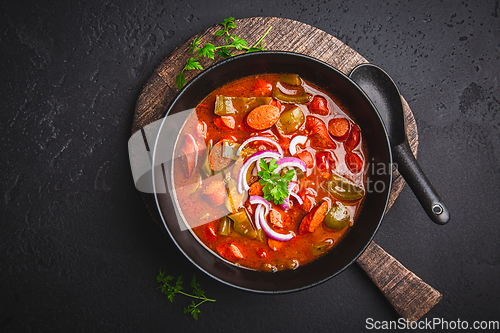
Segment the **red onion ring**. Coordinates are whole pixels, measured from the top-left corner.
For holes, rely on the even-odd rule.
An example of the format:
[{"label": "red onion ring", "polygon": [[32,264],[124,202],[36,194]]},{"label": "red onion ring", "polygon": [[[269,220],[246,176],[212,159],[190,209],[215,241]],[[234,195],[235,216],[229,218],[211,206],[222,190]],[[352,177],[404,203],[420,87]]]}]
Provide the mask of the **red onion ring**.
[{"label": "red onion ring", "polygon": [[248,143],[255,141],[265,141],[271,143],[276,146],[277,149],[281,156],[280,157],[284,154],[282,149],[278,142],[267,137],[263,136],[254,136],[249,138],[242,143],[238,149],[236,153],[237,156],[240,156],[243,149]]},{"label": "red onion ring", "polygon": [[290,195],[294,197],[301,206],[303,204],[303,200],[301,198],[297,193],[291,192]]},{"label": "red onion ring", "polygon": [[259,159],[268,157],[271,158],[278,159],[282,156],[278,152],[272,151],[262,151],[254,154],[244,162],[240,169],[238,174],[237,189],[240,194],[249,189],[249,186],[246,180],[246,174],[250,165],[254,162],[258,161]]},{"label": "red onion ring", "polygon": [[297,158],[291,157],[285,157],[283,158],[282,158],[277,161],[278,167],[274,172],[276,173],[278,172],[285,167],[296,167],[300,169],[304,172],[306,172],[307,168],[305,163],[301,160]]},{"label": "red onion ring", "polygon": [[303,204],[303,202],[301,198],[293,191],[299,185],[293,182],[289,182],[288,189],[289,195],[286,199],[285,197],[283,204],[279,205],[284,209],[287,210],[291,209],[290,200],[291,200],[290,196],[292,196],[296,198],[299,203],[299,204]]},{"label": "red onion ring", "polygon": [[288,241],[292,239],[295,235],[291,230],[288,234],[282,234],[275,231],[268,225],[266,218],[261,208],[258,212],[258,216],[256,210],[256,220],[259,219],[259,222],[262,228],[267,235],[271,238],[280,241]]},{"label": "red onion ring", "polygon": [[258,204],[264,206],[265,210],[265,215],[269,214],[270,208],[271,210],[271,203],[270,203],[262,197],[260,196],[250,196],[249,200],[250,204]]},{"label": "red onion ring", "polygon": [[300,135],[296,135],[298,136],[293,137],[291,141],[290,140],[289,151],[292,156],[296,154],[297,152],[296,144],[305,144],[308,138],[307,136]]}]

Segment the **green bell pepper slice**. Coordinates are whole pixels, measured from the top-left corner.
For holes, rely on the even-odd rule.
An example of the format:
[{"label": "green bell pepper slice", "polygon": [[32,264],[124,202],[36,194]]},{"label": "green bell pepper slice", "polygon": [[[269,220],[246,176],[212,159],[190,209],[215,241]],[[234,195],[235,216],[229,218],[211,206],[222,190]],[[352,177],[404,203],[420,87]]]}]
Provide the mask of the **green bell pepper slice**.
[{"label": "green bell pepper slice", "polygon": [[335,198],[342,201],[356,201],[362,198],[365,193],[363,188],[356,185],[352,182],[346,178],[339,175],[335,173],[332,173],[329,179],[322,183],[322,187]]},{"label": "green bell pepper slice", "polygon": [[241,209],[234,213],[227,215],[234,223],[234,230],[241,235],[247,237],[251,239],[254,239],[258,236],[244,208]]},{"label": "green bell pepper slice", "polygon": [[279,81],[280,83],[284,83],[290,85],[298,86],[302,85],[302,81],[299,75],[297,74],[282,74]]},{"label": "green bell pepper slice", "polygon": [[262,105],[266,105],[270,103],[272,99],[271,97],[232,97],[221,95],[217,95],[216,100],[214,113],[220,116],[234,115],[240,113],[245,114],[252,110],[258,106]]},{"label": "green bell pepper slice", "polygon": [[327,227],[333,229],[342,229],[348,226],[350,221],[350,215],[346,207],[340,202],[336,202],[336,203],[329,211],[325,217],[324,222]]},{"label": "green bell pepper slice", "polygon": [[237,213],[241,207],[242,203],[246,196],[245,192],[240,194],[237,190],[237,183],[235,179],[228,177],[231,175],[227,174],[226,185],[226,190],[225,205],[228,210],[232,213]]},{"label": "green bell pepper slice", "polygon": [[210,166],[209,158],[210,152],[212,148],[212,140],[211,138],[207,146],[206,152],[203,158],[204,158],[203,162],[201,166],[201,171],[205,178],[213,175],[213,171]]},{"label": "green bell pepper slice", "polygon": [[218,229],[218,235],[223,236],[228,236],[230,232],[230,221],[228,217],[226,216],[225,216],[220,219]]},{"label": "green bell pepper slice", "polygon": [[298,130],[300,126],[304,123],[305,119],[304,115],[300,107],[296,105],[286,108],[281,114],[279,119],[275,124],[278,130],[282,134],[289,134],[294,132]]},{"label": "green bell pepper slice", "polygon": [[240,157],[236,155],[237,151],[240,146],[240,144],[227,140],[228,141],[223,141],[222,154],[223,158],[228,158],[234,160],[236,160]]},{"label": "green bell pepper slice", "polygon": [[299,104],[304,104],[310,102],[312,98],[312,95],[306,92],[302,86],[294,87],[291,89],[286,89],[293,92],[292,94],[286,94],[280,89],[277,84],[273,91],[273,97],[277,100],[284,103]]}]

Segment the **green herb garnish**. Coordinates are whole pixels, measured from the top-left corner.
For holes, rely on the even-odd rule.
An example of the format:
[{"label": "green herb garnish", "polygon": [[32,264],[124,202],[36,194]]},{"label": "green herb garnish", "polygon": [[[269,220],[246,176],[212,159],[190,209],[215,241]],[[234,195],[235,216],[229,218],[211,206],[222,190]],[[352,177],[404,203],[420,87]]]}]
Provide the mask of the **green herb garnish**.
[{"label": "green herb garnish", "polygon": [[293,169],[288,170],[283,176],[279,176],[281,174],[273,172],[278,168],[275,158],[270,160],[268,165],[264,159],[260,159],[259,164],[262,170],[257,175],[262,178],[258,181],[263,187],[264,198],[268,201],[274,201],[275,205],[283,204],[285,199],[289,196],[289,191],[288,189],[289,183],[292,179],[295,173]]},{"label": "green herb garnish", "polygon": [[190,70],[204,70],[198,60],[199,57],[204,57],[213,59],[216,53],[224,58],[228,58],[232,56],[230,49],[233,48],[237,50],[244,50],[246,53],[258,51],[265,51],[263,44],[263,40],[272,27],[269,27],[262,37],[252,46],[249,46],[246,40],[230,33],[231,29],[238,28],[234,22],[235,18],[233,16],[225,19],[221,24],[222,28],[215,33],[216,36],[223,37],[226,42],[226,45],[216,46],[211,43],[206,43],[205,45],[201,45],[200,37],[196,37],[190,45],[189,48],[189,53],[195,53],[195,55],[187,60],[185,66],[176,77],[176,85],[179,90],[186,84],[186,78],[183,71]]},{"label": "green herb garnish", "polygon": [[174,280],[174,277],[169,275],[165,277],[165,272],[160,268],[156,279],[161,285],[156,289],[161,289],[161,292],[166,295],[171,302],[173,302],[175,294],[182,294],[182,295],[201,300],[200,302],[196,303],[193,301],[187,306],[183,310],[183,314],[191,314],[194,319],[198,320],[198,315],[200,312],[199,306],[206,302],[215,302],[215,299],[210,299],[205,296],[204,292],[201,288],[200,284],[196,282],[194,274],[191,280],[191,285],[193,294],[183,292],[182,282],[182,275],[178,277],[178,278],[174,285],[169,284],[170,281]]}]

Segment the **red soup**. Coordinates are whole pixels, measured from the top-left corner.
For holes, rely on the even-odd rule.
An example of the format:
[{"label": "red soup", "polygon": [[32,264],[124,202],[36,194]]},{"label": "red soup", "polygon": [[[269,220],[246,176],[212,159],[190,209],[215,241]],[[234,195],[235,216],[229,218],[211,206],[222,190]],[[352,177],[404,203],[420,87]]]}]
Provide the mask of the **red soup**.
[{"label": "red soup", "polygon": [[312,261],[335,247],[356,221],[356,216],[364,198],[366,158],[362,135],[359,128],[342,105],[334,96],[294,74],[264,74],[240,79],[222,86],[205,98],[188,118],[178,137],[174,153],[173,178],[177,203],[185,222],[203,244],[215,254],[237,265],[257,270],[270,271],[293,269]]}]

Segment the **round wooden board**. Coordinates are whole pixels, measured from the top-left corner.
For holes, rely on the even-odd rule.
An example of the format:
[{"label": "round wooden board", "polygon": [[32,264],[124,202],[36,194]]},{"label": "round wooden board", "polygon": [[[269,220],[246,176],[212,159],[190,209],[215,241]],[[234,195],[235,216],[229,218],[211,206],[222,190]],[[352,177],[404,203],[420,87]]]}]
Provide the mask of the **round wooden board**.
[{"label": "round wooden board", "polygon": [[[267,50],[275,50],[290,51],[305,54],[324,61],[348,75],[355,66],[369,62],[355,51],[336,38],[319,29],[303,23],[289,19],[272,17],[256,17],[236,20],[237,29],[233,30],[234,34],[247,40],[250,46],[258,41],[268,28],[272,25],[272,28],[264,40],[264,45]],[[189,57],[188,48],[194,38],[199,37],[202,45],[209,42],[217,46],[225,43],[221,37],[215,37],[215,32],[221,28],[217,24],[194,36],[178,47],[166,58],[160,63],[146,83],[139,96],[136,106],[131,130],[132,134],[143,127],[163,117],[169,104],[178,92],[175,83],[175,77],[181,70]],[[416,157],[418,145],[418,136],[416,124],[413,114],[406,101],[402,98],[405,114],[407,135],[411,149]],[[394,168],[392,189],[387,209],[391,207],[405,185],[405,181]],[[142,196],[147,207],[154,220],[161,225],[153,195],[143,193]],[[215,59],[199,59],[202,66],[206,68],[223,59],[217,55]],[[200,71],[189,71],[185,72],[188,81],[194,77]]]}]

